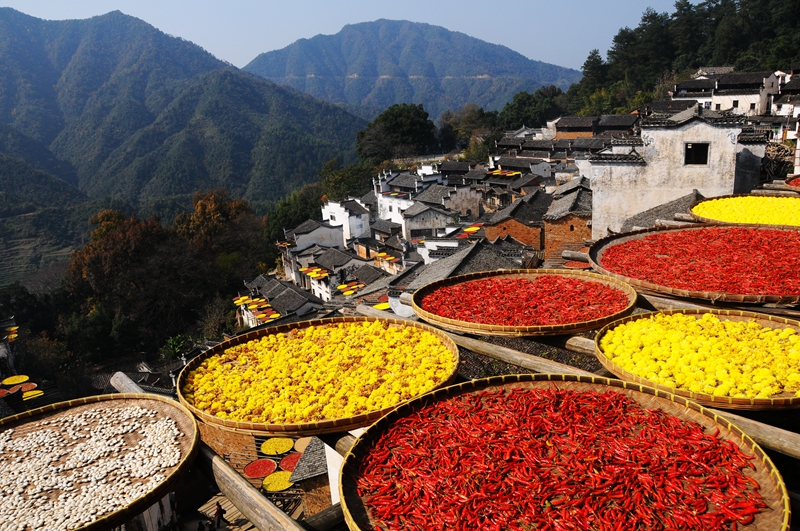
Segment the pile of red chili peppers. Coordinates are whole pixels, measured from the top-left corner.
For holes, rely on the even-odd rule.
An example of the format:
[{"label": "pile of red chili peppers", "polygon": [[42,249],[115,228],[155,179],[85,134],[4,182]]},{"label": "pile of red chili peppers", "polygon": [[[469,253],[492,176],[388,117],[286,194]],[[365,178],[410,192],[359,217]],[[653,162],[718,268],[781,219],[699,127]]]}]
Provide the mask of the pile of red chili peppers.
[{"label": "pile of red chili peppers", "polygon": [[756,481],[742,472],[752,461],[734,443],[704,432],[701,425],[672,416],[659,409],[646,409],[631,398],[614,391],[604,392],[517,388],[509,390],[497,389],[459,395],[426,406],[409,415],[399,418],[380,436],[361,461],[357,481],[357,494],[362,497],[376,528],[391,530],[613,530],[729,530],[752,522],[760,509],[766,507]]},{"label": "pile of red chili peppers", "polygon": [[538,275],[535,280],[517,277],[492,277],[439,287],[421,299],[421,308],[442,317],[475,323],[508,326],[534,326],[568,324],[588,321],[612,315],[625,309],[629,303],[628,296],[624,291],[603,283],[560,275]]},{"label": "pile of red chili peppers", "polygon": [[800,187],[800,178],[796,178],[786,184],[790,185],[788,186]]},{"label": "pile of red chili peppers", "polygon": [[631,278],[647,281],[662,286],[692,291],[753,295],[775,295],[784,296],[800,294],[800,231],[785,231],[747,227],[713,228],[659,232],[648,236],[607,247],[600,258],[600,265],[608,271]]}]

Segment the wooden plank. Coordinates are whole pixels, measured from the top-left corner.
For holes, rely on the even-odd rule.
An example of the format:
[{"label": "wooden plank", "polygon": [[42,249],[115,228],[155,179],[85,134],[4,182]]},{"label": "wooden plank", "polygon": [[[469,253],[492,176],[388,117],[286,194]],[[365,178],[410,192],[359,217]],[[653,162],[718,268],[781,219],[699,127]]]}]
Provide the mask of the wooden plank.
[{"label": "wooden plank", "polygon": [[568,250],[564,250],[561,255],[563,259],[568,260],[577,261],[585,263],[589,263],[589,257],[588,253],[579,252],[575,251]]},{"label": "wooden plank", "polygon": [[679,221],[691,223],[697,223],[697,220],[687,213],[683,213],[679,212],[673,215],[673,219],[677,221]]},{"label": "wooden plank", "polygon": [[245,517],[261,531],[278,531],[283,530],[300,531],[304,529],[300,524],[278,508],[266,498],[252,485],[207,446],[201,443],[197,463],[199,468],[215,480],[219,489]]},{"label": "wooden plank", "polygon": [[791,197],[797,197],[799,194],[793,191],[775,190],[753,190],[750,195],[761,196],[768,196]]},{"label": "wooden plank", "polygon": [[659,219],[655,219],[654,226],[658,228],[682,228],[690,226],[696,225],[696,222],[688,222],[671,220]]},{"label": "wooden plank", "polygon": [[305,519],[302,523],[305,529],[309,531],[327,531],[338,527],[345,522],[341,505],[337,503]]}]

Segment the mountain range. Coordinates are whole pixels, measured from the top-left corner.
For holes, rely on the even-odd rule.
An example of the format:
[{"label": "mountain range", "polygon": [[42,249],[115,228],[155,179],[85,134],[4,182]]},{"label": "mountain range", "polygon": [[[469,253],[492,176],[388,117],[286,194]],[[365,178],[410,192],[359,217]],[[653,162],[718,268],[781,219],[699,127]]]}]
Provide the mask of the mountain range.
[{"label": "mountain range", "polygon": [[422,102],[432,117],[470,102],[497,109],[517,92],[551,84],[566,87],[580,76],[579,72],[529,60],[511,50],[430,25],[385,20],[347,26],[337,35],[303,39],[280,51],[262,54],[241,71],[188,41],[168,35],[138,19],[117,11],[84,20],[45,21],[9,8],[0,8],[0,202],[1,286],[30,275],[54,260],[63,260],[87,238],[90,228],[85,221],[100,209],[112,207],[144,217],[155,214],[167,223],[190,205],[194,191],[225,188],[263,212],[283,196],[317,178],[323,163],[337,156],[344,165],[355,160],[355,134],[368,124],[365,119],[398,102]]},{"label": "mountain range", "polygon": [[476,38],[429,24],[381,19],[377,21],[348,25],[335,35],[318,35],[309,39],[301,39],[282,49],[261,54],[243,68],[280,84],[290,86],[318,98],[346,105],[349,110],[368,119],[395,103],[421,103],[433,118],[437,118],[446,110],[456,111],[469,103],[475,103],[487,110],[499,110],[520,91],[532,92],[543,86],[555,85],[564,90],[582,78],[579,71],[529,59],[505,46],[491,44]]}]

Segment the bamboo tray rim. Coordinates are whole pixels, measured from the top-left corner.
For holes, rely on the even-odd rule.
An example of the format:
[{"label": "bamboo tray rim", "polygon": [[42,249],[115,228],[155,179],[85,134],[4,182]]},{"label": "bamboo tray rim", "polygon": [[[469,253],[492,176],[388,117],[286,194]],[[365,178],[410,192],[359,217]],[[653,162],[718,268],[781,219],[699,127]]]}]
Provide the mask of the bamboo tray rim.
[{"label": "bamboo tray rim", "polygon": [[161,499],[177,482],[185,471],[190,468],[199,449],[199,432],[195,418],[187,408],[173,399],[154,394],[144,393],[116,393],[114,394],[97,395],[50,404],[0,419],[0,427],[14,427],[19,423],[49,413],[59,412],[73,407],[113,401],[123,402],[128,401],[132,403],[147,401],[153,401],[162,403],[174,409],[176,413],[183,415],[184,419],[192,428],[192,434],[184,434],[191,440],[185,452],[182,448],[180,462],[175,467],[157,486],[127,506],[71,531],[98,531],[115,527],[136,516]]},{"label": "bamboo tray rim", "polygon": [[699,224],[695,226],[655,228],[627,232],[603,237],[590,246],[588,253],[592,269],[600,274],[626,282],[635,288],[643,288],[659,293],[681,297],[724,302],[755,304],[773,303],[786,304],[795,304],[800,302],[800,295],[781,295],[765,294],[755,295],[714,292],[681,289],[654,283],[650,281],[637,279],[613,272],[603,267],[600,262],[599,257],[607,248],[630,241],[643,239],[650,235],[666,232],[693,231],[706,230],[714,228],[727,229],[735,229],[748,228],[756,230],[779,230],[795,232],[800,231],[800,226],[796,227],[782,226],[772,227],[765,225],[743,224],[735,225],[715,222]]},{"label": "bamboo tray rim", "polygon": [[762,197],[781,198],[791,200],[800,201],[800,196],[792,197],[777,194],[773,195],[733,194],[707,198],[694,201],[688,208],[688,212],[691,217],[700,222],[734,226],[750,226],[750,225],[767,228],[782,229],[795,229],[800,228],[800,225],[792,225],[770,224],[754,222],[744,222],[746,223],[724,221],[719,219],[703,217],[694,212],[694,208],[699,204],[716,200],[740,198],[741,197]]},{"label": "bamboo tray rim", "polygon": [[[570,374],[539,373],[497,376],[469,381],[438,389],[402,404],[369,427],[357,438],[345,456],[339,472],[339,493],[345,521],[350,531],[366,531],[357,522],[347,501],[350,497],[350,491],[346,485],[357,474],[356,468],[360,459],[375,439],[381,435],[395,420],[438,399],[442,399],[459,394],[479,391],[488,388],[531,382],[557,382],[566,384],[567,388],[576,383],[595,384],[608,390],[622,389],[645,394],[661,400],[665,405],[671,402],[707,417],[709,425],[717,423],[731,432],[730,437],[738,438],[737,445],[751,452],[759,463],[765,467],[765,471],[774,482],[774,489],[780,498],[781,512],[781,522],[780,531],[788,531],[790,527],[791,513],[790,498],[784,481],[771,459],[759,445],[740,428],[726,418],[694,401],[659,389],[618,379]],[[741,526],[740,529],[751,529],[751,526]],[[684,417],[667,411],[669,415]],[[762,496],[765,485],[761,485]]]},{"label": "bamboo tray rim", "polygon": [[637,320],[648,319],[656,315],[670,315],[679,314],[700,316],[704,314],[711,314],[719,317],[723,320],[738,320],[730,317],[739,317],[772,323],[779,325],[783,324],[800,332],[800,321],[771,315],[745,311],[716,309],[678,309],[672,310],[651,312],[628,316],[605,326],[600,330],[595,338],[595,354],[599,362],[608,370],[620,379],[651,387],[693,400],[703,405],[728,409],[751,410],[765,410],[795,408],[800,407],[800,397],[792,396],[785,396],[774,398],[738,398],[712,395],[705,393],[699,393],[676,387],[671,387],[651,381],[646,378],[627,371],[615,363],[608,357],[600,346],[600,342],[603,336],[612,329],[620,325]]},{"label": "bamboo tray rim", "polygon": [[[487,336],[505,336],[510,337],[555,335],[578,332],[599,328],[607,323],[630,313],[634,310],[638,296],[634,288],[623,280],[602,275],[590,271],[563,269],[509,269],[507,270],[484,271],[450,277],[430,283],[416,290],[412,296],[412,308],[417,316],[432,324],[453,330]],[[563,324],[520,326],[483,324],[443,317],[423,309],[420,302],[423,297],[440,287],[454,285],[481,279],[495,277],[529,278],[540,276],[561,276],[581,279],[611,286],[625,293],[628,298],[628,305],[621,311],[591,320]]]},{"label": "bamboo tray rim", "polygon": [[183,396],[183,388],[189,373],[207,359],[223,352],[227,349],[265,336],[313,326],[335,325],[340,323],[379,322],[402,327],[414,327],[434,334],[454,356],[453,369],[447,378],[433,389],[446,385],[455,379],[458,370],[460,358],[458,348],[454,341],[442,331],[429,325],[402,319],[359,316],[346,316],[295,322],[261,329],[243,334],[221,343],[194,358],[181,370],[177,380],[177,392],[179,401],[203,423],[212,427],[252,435],[309,435],[340,432],[368,425],[395,408],[399,404],[385,408],[353,416],[333,419],[323,419],[316,422],[276,424],[236,421],[220,418],[205,412],[188,403]]}]

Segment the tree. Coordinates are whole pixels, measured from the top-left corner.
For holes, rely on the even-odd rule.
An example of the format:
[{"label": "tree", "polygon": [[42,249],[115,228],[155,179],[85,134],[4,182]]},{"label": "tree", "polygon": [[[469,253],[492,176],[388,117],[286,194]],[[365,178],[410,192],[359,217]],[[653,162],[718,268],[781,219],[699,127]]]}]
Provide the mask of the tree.
[{"label": "tree", "polygon": [[539,88],[533,94],[522,92],[515,94],[512,101],[505,105],[498,117],[499,125],[506,130],[517,129],[524,125],[530,127],[540,127],[546,124],[547,120],[553,119],[564,113],[565,109],[559,105],[558,98],[563,95],[561,89],[554,86]]},{"label": "tree", "polygon": [[200,260],[191,245],[174,231],[162,226],[156,217],[143,222],[135,216],[125,218],[113,212],[104,211],[91,219],[97,226],[87,246],[74,253],[65,278],[65,288],[75,302],[75,311],[62,319],[61,329],[66,338],[68,349],[80,355],[88,353],[98,360],[106,357],[143,352],[154,353],[167,339],[191,327],[196,317],[195,312],[209,292],[214,276],[209,269],[208,260]]},{"label": "tree", "polygon": [[398,151],[410,152],[416,155],[429,153],[437,146],[436,133],[436,128],[421,104],[395,104],[384,111],[357,134],[357,151],[363,161],[381,161],[393,158]]},{"label": "tree", "polygon": [[323,194],[328,200],[339,201],[344,200],[351,196],[361,197],[372,188],[372,179],[376,173],[374,166],[365,163],[355,164],[342,168],[337,158],[325,164],[320,172],[320,176]]}]

